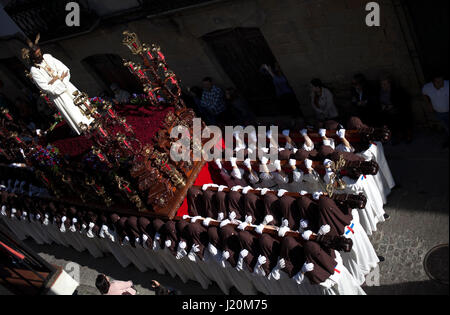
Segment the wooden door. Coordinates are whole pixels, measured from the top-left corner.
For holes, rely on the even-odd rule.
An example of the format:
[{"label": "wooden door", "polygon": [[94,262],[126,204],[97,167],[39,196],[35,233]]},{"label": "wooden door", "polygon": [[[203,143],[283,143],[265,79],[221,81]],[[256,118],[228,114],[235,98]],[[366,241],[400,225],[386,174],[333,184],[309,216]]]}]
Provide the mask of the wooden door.
[{"label": "wooden door", "polygon": [[123,61],[120,56],[112,54],[103,54],[101,55],[95,55],[88,57],[83,60],[88,66],[104,84],[105,89],[109,91],[112,83],[117,83],[119,87],[127,91],[132,94],[135,93],[142,93],[142,86],[138,79],[123,65]]},{"label": "wooden door", "polygon": [[225,72],[230,78],[239,92],[245,97],[253,111],[258,112],[264,111],[264,114],[269,115],[275,113],[277,109],[270,105],[275,103],[276,96],[273,84],[270,77],[261,73],[260,68],[262,64],[274,65],[276,61],[264,37],[258,28],[236,28],[218,31],[203,36],[203,39],[207,44],[215,56]]},{"label": "wooden door", "polygon": [[406,6],[411,18],[412,25],[417,36],[418,43],[417,43],[424,73],[427,79],[436,71],[441,71],[448,76],[449,62],[448,58],[449,54],[449,0],[435,0],[431,1],[423,0],[412,1],[408,0],[402,0],[403,5]]}]

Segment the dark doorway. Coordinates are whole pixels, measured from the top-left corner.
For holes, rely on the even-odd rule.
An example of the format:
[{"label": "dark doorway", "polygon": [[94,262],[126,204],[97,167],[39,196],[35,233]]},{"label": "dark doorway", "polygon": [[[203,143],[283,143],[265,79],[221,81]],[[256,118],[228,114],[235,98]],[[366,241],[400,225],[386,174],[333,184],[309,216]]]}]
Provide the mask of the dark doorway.
[{"label": "dark doorway", "polygon": [[449,64],[448,60],[449,52],[449,0],[435,0],[431,1],[421,0],[414,1],[406,0],[401,1],[408,11],[417,37],[420,56],[422,65],[426,79],[428,79],[432,72],[438,70],[444,72],[448,77],[448,70]]},{"label": "dark doorway", "polygon": [[260,68],[262,64],[274,65],[276,60],[264,37],[258,28],[234,28],[213,32],[202,37],[207,44],[223,68],[223,69],[233,82],[238,90],[247,100],[252,110],[256,113],[264,112],[264,115],[272,115],[277,113],[277,107],[272,105],[276,103],[276,98],[274,86],[270,77],[261,73]]},{"label": "dark doorway", "polygon": [[16,57],[9,57],[11,58],[0,59],[0,67],[5,70],[6,73],[10,74],[18,87],[24,87],[28,88],[31,92],[38,93],[39,95],[39,91],[35,84],[28,78],[27,78],[25,73],[27,70],[26,66]]},{"label": "dark doorway", "polygon": [[105,90],[110,92],[110,87],[112,83],[116,83],[123,89],[131,93],[142,93],[142,86],[138,79],[123,65],[123,60],[120,56],[112,54],[102,54],[100,55],[95,55],[85,58],[83,61],[104,85]]}]

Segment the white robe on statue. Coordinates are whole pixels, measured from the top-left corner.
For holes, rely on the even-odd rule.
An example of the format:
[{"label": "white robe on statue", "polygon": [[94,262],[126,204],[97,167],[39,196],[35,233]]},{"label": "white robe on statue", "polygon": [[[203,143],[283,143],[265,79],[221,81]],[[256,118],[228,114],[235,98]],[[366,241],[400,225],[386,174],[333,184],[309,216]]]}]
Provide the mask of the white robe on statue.
[{"label": "white robe on statue", "polygon": [[[93,118],[87,118],[73,102],[74,98],[73,93],[78,90],[70,81],[70,70],[61,62],[53,57],[49,54],[43,54],[43,61],[37,66],[33,66],[30,71],[30,72],[35,83],[55,104],[63,117],[73,130],[80,136],[81,132],[80,123],[85,124],[89,126],[93,121]],[[62,80],[59,79],[51,85],[48,83],[53,79],[46,69],[46,65],[52,70],[54,75],[61,77],[65,71],[69,74]]]}]

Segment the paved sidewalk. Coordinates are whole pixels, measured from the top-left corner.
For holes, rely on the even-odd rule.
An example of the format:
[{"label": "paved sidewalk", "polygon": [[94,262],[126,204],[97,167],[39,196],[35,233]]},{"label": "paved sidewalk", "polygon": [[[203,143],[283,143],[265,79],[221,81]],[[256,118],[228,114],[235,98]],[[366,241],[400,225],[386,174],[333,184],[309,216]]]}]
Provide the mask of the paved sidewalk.
[{"label": "paved sidewalk", "polygon": [[371,239],[378,253],[386,258],[385,262],[380,264],[380,286],[363,288],[369,294],[449,294],[449,287],[430,280],[426,274],[423,265],[424,259],[427,252],[437,245],[448,244],[449,240],[449,195],[448,191],[449,181],[449,152],[441,148],[443,137],[430,133],[424,133],[417,136],[411,145],[402,144],[397,146],[385,145],[385,151],[391,170],[398,185],[389,198],[385,210],[392,216],[389,221],[380,225],[379,231],[373,235]]}]

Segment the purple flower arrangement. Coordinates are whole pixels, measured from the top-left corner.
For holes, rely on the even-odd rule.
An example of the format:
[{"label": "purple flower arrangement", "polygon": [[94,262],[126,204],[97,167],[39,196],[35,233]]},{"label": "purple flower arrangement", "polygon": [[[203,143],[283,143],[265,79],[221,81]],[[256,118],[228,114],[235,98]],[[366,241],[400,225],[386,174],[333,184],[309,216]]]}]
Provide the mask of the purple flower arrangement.
[{"label": "purple flower arrangement", "polygon": [[32,155],[32,158],[37,162],[39,166],[45,167],[56,168],[58,167],[61,161],[59,153],[59,150],[55,147],[49,145],[45,147],[39,145],[35,147],[35,151]]},{"label": "purple flower arrangement", "polygon": [[130,104],[135,105],[140,105],[147,104],[151,103],[150,98],[148,95],[144,94],[132,94],[131,98],[130,99]]}]

